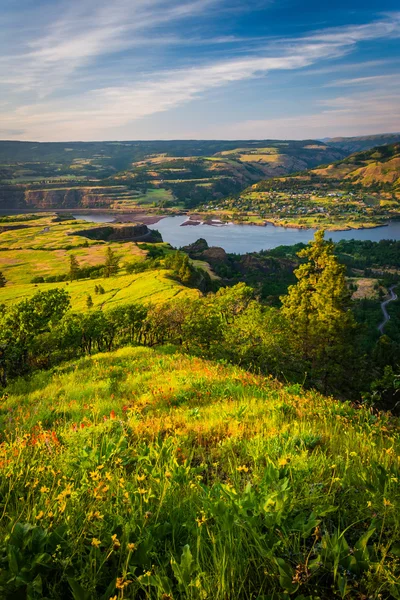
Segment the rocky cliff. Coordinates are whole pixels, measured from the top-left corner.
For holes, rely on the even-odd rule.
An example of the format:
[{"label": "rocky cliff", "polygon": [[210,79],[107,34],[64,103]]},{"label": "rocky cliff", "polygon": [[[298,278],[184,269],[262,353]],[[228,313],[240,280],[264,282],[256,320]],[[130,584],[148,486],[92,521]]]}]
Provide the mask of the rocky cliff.
[{"label": "rocky cliff", "polygon": [[157,231],[149,229],[146,225],[142,224],[136,225],[121,225],[96,227],[75,232],[74,235],[80,235],[93,240],[116,241],[137,241],[160,242],[162,241],[161,235]]},{"label": "rocky cliff", "polygon": [[26,190],[24,196],[26,208],[43,208],[47,209],[64,208],[106,208],[110,206],[114,200],[109,193],[110,190],[106,188],[63,188],[59,189],[37,190]]}]

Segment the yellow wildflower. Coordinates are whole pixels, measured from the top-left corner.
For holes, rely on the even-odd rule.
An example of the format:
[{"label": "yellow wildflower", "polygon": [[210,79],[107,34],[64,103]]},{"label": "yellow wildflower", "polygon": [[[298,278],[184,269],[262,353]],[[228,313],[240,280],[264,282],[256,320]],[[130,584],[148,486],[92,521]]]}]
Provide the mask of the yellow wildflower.
[{"label": "yellow wildflower", "polygon": [[98,548],[99,548],[99,547],[101,543],[101,541],[99,539],[95,538],[93,538],[91,544],[93,547]]},{"label": "yellow wildflower", "polygon": [[142,495],[144,495],[146,493],[146,489],[142,488],[138,488],[138,493]]},{"label": "yellow wildflower", "polygon": [[115,551],[116,550],[119,549],[121,545],[120,542],[117,537],[117,534],[113,534],[111,537],[113,543],[113,547]]},{"label": "yellow wildflower", "polygon": [[384,497],[383,503],[386,508],[386,506],[389,507],[393,506],[393,505],[390,501],[385,498]]},{"label": "yellow wildflower", "polygon": [[40,489],[41,494],[42,493],[46,493],[50,491],[48,487],[44,486],[43,485]]},{"label": "yellow wildflower", "polygon": [[128,543],[127,546],[128,550],[131,552],[135,550],[136,548],[136,544],[134,543]]},{"label": "yellow wildflower", "polygon": [[238,472],[242,472],[242,471],[247,473],[249,470],[249,468],[245,465],[241,465],[243,466],[239,466],[237,469]]},{"label": "yellow wildflower", "polygon": [[44,514],[43,510],[42,512],[41,510],[36,517],[36,520],[39,520],[43,518]]},{"label": "yellow wildflower", "polygon": [[140,482],[144,481],[146,479],[146,475],[144,474],[140,475],[137,475],[137,480]]}]

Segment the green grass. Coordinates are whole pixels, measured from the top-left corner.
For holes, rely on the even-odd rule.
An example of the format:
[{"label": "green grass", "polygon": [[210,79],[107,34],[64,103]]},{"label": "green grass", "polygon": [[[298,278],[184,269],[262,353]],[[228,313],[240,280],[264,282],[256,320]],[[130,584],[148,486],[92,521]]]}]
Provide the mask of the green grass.
[{"label": "green grass", "polygon": [[[67,282],[32,284],[8,285],[0,290],[0,302],[7,304],[16,302],[32,296],[38,291],[45,291],[55,288],[65,289],[71,295],[71,306],[73,311],[86,310],[86,300],[89,293],[92,297],[94,308],[111,308],[117,305],[139,302],[156,304],[170,300],[179,295],[197,296],[199,291],[187,288],[168,277],[169,271],[165,270],[153,270],[131,275],[121,274],[108,278],[89,279]],[[97,296],[94,290],[99,283],[103,286],[105,293]]]},{"label": "green grass", "polygon": [[110,354],[96,355],[11,384],[1,403],[0,490],[1,505],[0,538],[0,596],[6,600],[17,598],[82,599],[209,599],[215,600],[265,599],[399,598],[400,555],[399,432],[397,420],[302,390],[299,386],[284,387],[272,380],[257,377],[242,370],[172,353],[172,349],[126,348]]}]

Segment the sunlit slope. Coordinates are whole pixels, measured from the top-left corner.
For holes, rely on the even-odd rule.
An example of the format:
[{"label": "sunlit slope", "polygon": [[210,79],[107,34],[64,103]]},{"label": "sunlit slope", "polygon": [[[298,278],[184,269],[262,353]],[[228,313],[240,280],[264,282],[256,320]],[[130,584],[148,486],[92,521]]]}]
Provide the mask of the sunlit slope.
[{"label": "sunlit slope", "polygon": [[[0,591],[9,600],[23,576],[41,582],[43,596],[57,599],[80,598],[114,598],[125,583],[124,598],[200,598],[217,600],[261,598],[321,598],[394,597],[399,597],[399,563],[397,558],[399,533],[399,424],[391,418],[292,387],[287,387],[236,368],[147,348],[127,348],[110,354],[99,354],[13,384],[1,404],[0,497],[2,502]],[[44,563],[46,578],[39,576]]]},{"label": "sunlit slope", "polygon": [[[0,290],[0,302],[6,304],[19,301],[32,296],[39,291],[46,291],[54,288],[65,289],[71,295],[71,308],[75,311],[86,310],[86,304],[88,293],[92,298],[94,308],[111,308],[118,305],[140,302],[146,304],[151,303],[155,304],[167,301],[178,296],[195,296],[199,294],[198,290],[187,288],[169,277],[170,272],[166,270],[152,270],[141,273],[130,275],[118,275],[108,278],[87,279],[70,282],[8,285]],[[95,286],[100,284],[103,288],[104,294],[95,294]]]}]

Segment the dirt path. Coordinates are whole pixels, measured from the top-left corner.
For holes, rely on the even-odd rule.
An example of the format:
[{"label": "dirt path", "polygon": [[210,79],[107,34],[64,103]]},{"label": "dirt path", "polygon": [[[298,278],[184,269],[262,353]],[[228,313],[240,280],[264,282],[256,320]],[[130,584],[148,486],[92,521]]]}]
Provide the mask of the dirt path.
[{"label": "dirt path", "polygon": [[384,320],[383,321],[378,327],[379,332],[383,335],[383,331],[386,324],[390,319],[390,316],[387,311],[386,306],[391,302],[397,300],[398,296],[397,295],[394,291],[396,285],[392,285],[389,289],[390,294],[390,298],[381,303],[381,308],[384,316]]}]

